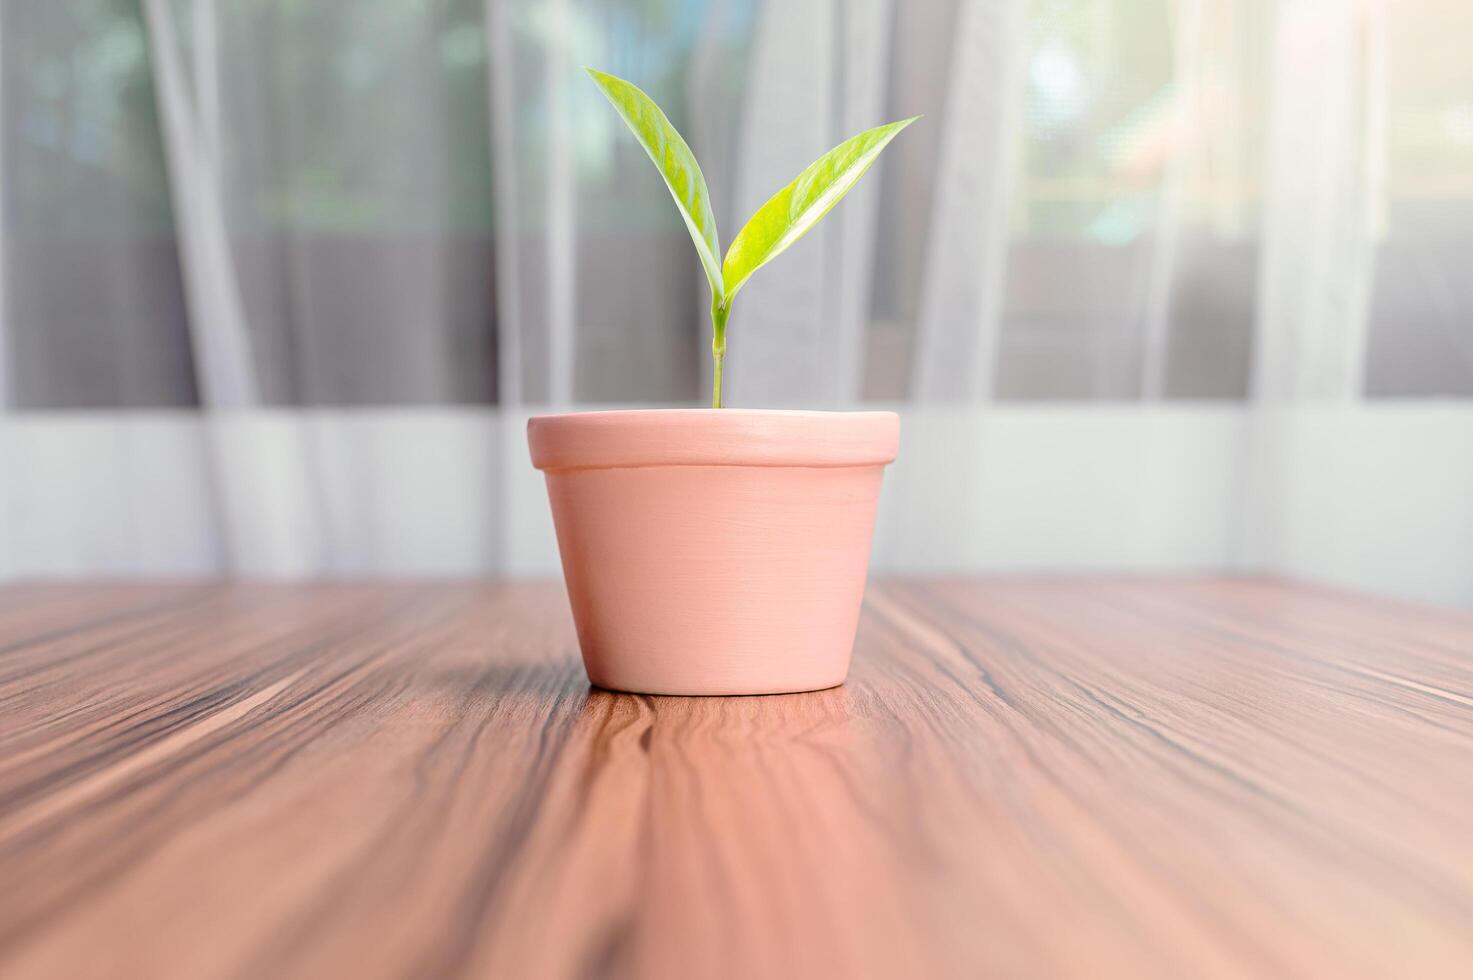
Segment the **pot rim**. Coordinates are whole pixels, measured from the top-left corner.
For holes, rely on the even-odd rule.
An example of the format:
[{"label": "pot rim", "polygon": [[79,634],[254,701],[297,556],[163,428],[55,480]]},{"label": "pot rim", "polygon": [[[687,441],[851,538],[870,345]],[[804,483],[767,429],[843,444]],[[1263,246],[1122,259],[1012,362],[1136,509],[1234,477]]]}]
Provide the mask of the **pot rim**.
[{"label": "pot rim", "polygon": [[543,471],[659,466],[847,467],[885,465],[894,460],[898,451],[899,417],[892,411],[825,411],[706,408],[686,409],[606,410],[535,416],[528,420],[528,437],[533,465]]}]

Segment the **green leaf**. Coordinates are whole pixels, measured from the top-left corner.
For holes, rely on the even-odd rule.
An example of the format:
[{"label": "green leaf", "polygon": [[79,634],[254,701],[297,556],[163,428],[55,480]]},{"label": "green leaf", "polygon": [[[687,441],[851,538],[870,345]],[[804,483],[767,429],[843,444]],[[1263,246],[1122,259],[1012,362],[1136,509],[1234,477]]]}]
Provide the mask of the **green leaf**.
[{"label": "green leaf", "polygon": [[619,114],[662,175],[687,227],[707,276],[715,301],[722,302],[725,298],[720,259],[721,252],[715,219],[706,182],[690,148],[655,102],[640,89],[626,80],[589,68],[584,68]]},{"label": "green leaf", "polygon": [[733,241],[725,257],[723,273],[728,304],[752,274],[803,236],[848,192],[885,147],[902,130],[920,116],[870,129],[853,137],[829,151],[808,167],[792,182],[767,201],[748,221]]}]

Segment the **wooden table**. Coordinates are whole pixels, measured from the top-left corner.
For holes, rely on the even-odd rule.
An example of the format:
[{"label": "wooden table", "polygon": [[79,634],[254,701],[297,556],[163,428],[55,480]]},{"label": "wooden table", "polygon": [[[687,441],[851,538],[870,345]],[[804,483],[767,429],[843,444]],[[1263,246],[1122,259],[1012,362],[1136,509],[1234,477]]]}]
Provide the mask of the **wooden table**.
[{"label": "wooden table", "polygon": [[1273,581],[1244,579],[1042,578],[872,584],[848,685],[809,695],[713,699],[637,697],[588,689],[560,587],[550,584],[159,585],[25,586],[0,590],[0,977],[492,977],[1473,976],[1473,617]]}]

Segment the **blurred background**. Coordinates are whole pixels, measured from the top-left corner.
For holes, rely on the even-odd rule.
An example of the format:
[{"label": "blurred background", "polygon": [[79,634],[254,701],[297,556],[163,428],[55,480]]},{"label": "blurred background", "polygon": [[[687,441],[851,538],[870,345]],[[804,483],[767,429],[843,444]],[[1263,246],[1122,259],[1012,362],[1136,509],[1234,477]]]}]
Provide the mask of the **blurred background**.
[{"label": "blurred background", "polygon": [[709,382],[706,286],[681,222],[654,170],[579,67],[589,64],[634,80],[662,105],[703,162],[725,242],[758,205],[830,145],[878,122],[924,113],[826,222],[744,289],[729,326],[728,403],[748,407],[890,406],[903,412],[903,454],[890,473],[874,550],[879,571],[1236,569],[1292,575],[1473,607],[1473,6],[1462,0],[65,0],[2,0],[0,41],[0,576],[555,574],[557,565],[545,500],[521,435],[527,414],[585,406],[701,404]]}]

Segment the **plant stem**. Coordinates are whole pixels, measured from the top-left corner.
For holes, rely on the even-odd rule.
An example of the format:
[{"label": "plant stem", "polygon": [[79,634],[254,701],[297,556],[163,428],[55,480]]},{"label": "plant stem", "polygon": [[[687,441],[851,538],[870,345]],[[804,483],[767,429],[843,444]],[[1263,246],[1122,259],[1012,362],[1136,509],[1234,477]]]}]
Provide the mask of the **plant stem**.
[{"label": "plant stem", "polygon": [[726,349],[725,330],[729,307],[713,300],[711,315],[713,330],[712,352],[714,365],[712,407],[718,409],[723,407],[722,390],[723,363]]}]

